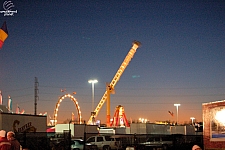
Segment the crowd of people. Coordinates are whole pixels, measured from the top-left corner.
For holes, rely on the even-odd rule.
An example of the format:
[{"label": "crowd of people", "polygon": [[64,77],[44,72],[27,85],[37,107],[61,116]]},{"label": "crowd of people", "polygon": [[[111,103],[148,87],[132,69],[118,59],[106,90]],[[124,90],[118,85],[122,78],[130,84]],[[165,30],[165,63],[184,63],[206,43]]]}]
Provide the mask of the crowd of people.
[{"label": "crowd of people", "polygon": [[20,144],[16,138],[15,137],[15,133],[11,131],[10,131],[6,133],[6,131],[4,130],[0,130],[0,150],[20,150],[21,148]]}]

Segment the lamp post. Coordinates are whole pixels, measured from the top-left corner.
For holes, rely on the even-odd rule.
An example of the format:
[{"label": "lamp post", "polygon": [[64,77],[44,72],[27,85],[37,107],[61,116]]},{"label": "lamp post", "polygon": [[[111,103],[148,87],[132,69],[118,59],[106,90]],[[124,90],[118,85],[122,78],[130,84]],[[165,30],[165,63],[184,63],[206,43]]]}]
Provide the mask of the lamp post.
[{"label": "lamp post", "polygon": [[194,124],[193,120],[196,118],[192,117],[190,117],[190,118],[192,121],[192,125],[194,125],[193,122]]},{"label": "lamp post", "polygon": [[92,84],[92,110],[94,113],[94,84],[98,82],[98,80],[94,79],[96,80],[89,80],[88,82]]},{"label": "lamp post", "polygon": [[178,125],[178,107],[181,105],[179,104],[174,104],[174,106],[176,107],[177,113],[176,122]]}]

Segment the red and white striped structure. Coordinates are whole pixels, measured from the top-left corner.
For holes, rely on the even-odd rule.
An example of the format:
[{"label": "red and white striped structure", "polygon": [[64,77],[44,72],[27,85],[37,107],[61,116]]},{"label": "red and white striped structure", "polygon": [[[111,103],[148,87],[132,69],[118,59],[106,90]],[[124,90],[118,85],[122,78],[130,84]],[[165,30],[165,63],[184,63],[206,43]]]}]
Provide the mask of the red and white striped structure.
[{"label": "red and white striped structure", "polygon": [[112,122],[110,124],[111,127],[123,127],[127,126],[125,127],[130,127],[130,126],[126,117],[125,112],[123,106],[119,105],[118,105],[115,110],[114,116]]}]

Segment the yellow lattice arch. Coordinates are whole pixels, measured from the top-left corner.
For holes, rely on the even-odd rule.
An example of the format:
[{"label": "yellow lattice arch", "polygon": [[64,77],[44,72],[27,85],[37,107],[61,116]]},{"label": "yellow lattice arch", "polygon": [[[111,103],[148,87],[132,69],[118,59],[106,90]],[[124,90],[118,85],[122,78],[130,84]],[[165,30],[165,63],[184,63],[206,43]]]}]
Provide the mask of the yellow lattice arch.
[{"label": "yellow lattice arch", "polygon": [[57,115],[60,104],[62,101],[63,100],[68,97],[69,98],[73,101],[75,105],[78,112],[78,123],[81,124],[81,113],[80,108],[77,101],[73,96],[69,94],[66,94],[60,97],[59,98],[58,103],[57,101],[56,106],[54,112],[54,119],[53,117],[55,126],[57,123]]}]

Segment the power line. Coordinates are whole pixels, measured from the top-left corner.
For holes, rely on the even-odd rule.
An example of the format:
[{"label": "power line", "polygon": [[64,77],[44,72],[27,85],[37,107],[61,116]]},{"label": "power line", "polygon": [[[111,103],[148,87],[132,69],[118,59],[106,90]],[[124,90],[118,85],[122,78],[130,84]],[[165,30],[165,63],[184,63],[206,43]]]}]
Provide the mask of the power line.
[{"label": "power line", "polygon": [[33,87],[28,87],[24,88],[16,89],[12,90],[4,91],[4,89],[1,91],[9,93],[10,92],[20,91],[30,89],[34,90],[33,89]]}]

